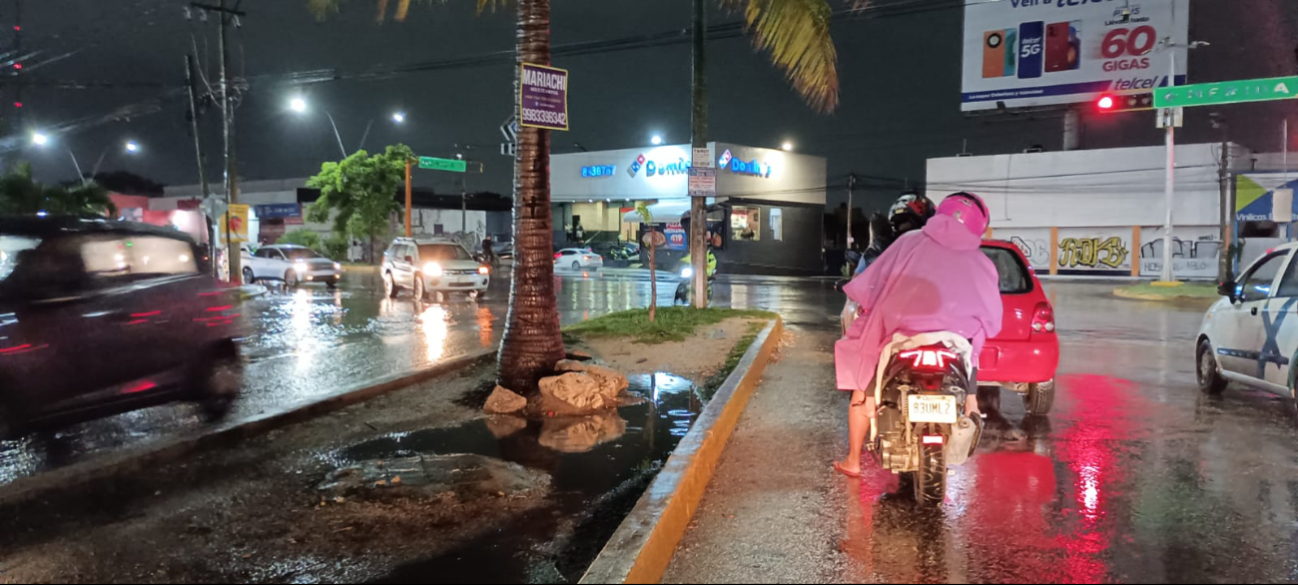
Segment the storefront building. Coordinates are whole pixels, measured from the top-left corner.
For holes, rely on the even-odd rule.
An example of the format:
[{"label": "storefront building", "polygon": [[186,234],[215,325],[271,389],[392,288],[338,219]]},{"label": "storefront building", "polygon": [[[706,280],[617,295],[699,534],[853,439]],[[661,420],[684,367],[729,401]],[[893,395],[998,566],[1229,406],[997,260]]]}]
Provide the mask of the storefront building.
[{"label": "storefront building", "polygon": [[[722,242],[717,254],[722,273],[795,275],[823,273],[821,249],[826,192],[826,159],[777,150],[710,142],[708,156],[716,170],[716,197],[709,199],[709,228]],[[646,203],[653,215],[653,229],[664,232],[668,242],[658,264],[668,265],[688,252],[689,175],[693,157],[690,145],[665,145],[644,148],[554,155],[551,160],[551,187],[556,248],[577,245],[599,246],[638,239],[644,228],[635,209],[638,202]]]}]

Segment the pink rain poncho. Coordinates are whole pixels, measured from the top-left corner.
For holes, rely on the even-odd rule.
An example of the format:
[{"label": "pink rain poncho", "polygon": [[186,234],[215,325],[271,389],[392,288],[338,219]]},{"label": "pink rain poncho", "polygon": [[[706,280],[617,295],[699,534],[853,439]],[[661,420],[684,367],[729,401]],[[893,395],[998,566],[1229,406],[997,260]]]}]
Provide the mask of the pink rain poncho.
[{"label": "pink rain poncho", "polygon": [[997,268],[981,251],[981,235],[987,224],[981,212],[966,225],[960,215],[942,214],[942,209],[921,231],[908,233],[896,241],[864,272],[843,288],[848,297],[860,305],[864,314],[853,323],[843,339],[836,343],[835,356],[838,389],[846,391],[867,390],[872,387],[881,352],[896,333],[908,335],[946,331],[961,335],[972,341],[974,360],[978,357],[986,340],[1000,333],[1003,317]]}]

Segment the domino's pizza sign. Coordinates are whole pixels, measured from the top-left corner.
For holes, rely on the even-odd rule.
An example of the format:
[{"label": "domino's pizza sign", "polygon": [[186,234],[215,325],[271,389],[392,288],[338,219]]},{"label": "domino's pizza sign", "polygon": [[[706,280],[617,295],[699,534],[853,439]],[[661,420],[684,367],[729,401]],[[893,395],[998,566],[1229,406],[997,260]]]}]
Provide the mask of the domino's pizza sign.
[{"label": "domino's pizza sign", "polygon": [[727,169],[732,173],[740,175],[762,178],[771,178],[772,167],[769,163],[761,162],[755,159],[751,161],[744,161],[734,157],[731,151],[727,149],[718,160],[718,167]]}]

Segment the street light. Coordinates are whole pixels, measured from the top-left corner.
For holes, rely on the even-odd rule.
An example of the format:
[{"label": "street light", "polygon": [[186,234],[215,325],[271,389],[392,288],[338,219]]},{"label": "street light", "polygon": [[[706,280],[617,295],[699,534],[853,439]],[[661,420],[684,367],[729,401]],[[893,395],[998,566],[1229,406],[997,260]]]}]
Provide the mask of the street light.
[{"label": "street light", "polygon": [[397,112],[392,115],[392,119],[395,123],[400,124],[404,123],[406,119],[405,113],[401,112]]},{"label": "street light", "polygon": [[49,141],[49,137],[42,133],[37,132],[33,134],[32,139],[33,144],[37,146],[43,146],[47,145]]},{"label": "street light", "polygon": [[140,148],[139,144],[133,141],[128,141],[125,146],[127,152],[134,154],[139,152]]},{"label": "street light", "polygon": [[662,136],[658,135],[654,135],[651,140],[652,144],[656,146],[662,144],[663,140]]},{"label": "street light", "polygon": [[793,150],[795,145],[790,141],[785,141],[782,145],[782,150],[788,152]]},{"label": "street light", "polygon": [[289,106],[291,110],[297,113],[304,113],[307,111],[308,107],[307,103],[304,98],[299,97],[295,97],[290,102]]}]

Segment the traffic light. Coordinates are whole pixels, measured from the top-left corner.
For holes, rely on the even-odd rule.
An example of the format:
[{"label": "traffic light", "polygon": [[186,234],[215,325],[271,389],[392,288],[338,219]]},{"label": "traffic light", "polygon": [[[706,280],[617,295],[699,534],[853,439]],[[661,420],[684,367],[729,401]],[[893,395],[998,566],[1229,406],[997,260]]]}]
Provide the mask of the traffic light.
[{"label": "traffic light", "polygon": [[1097,110],[1102,113],[1112,113],[1154,110],[1154,97],[1152,92],[1144,92],[1142,93],[1120,94],[1106,94],[1097,99],[1096,104]]}]

